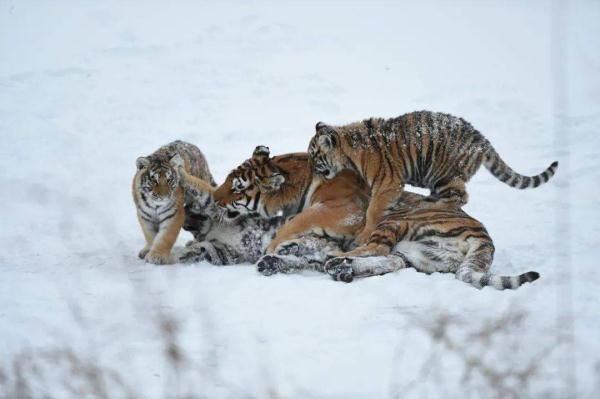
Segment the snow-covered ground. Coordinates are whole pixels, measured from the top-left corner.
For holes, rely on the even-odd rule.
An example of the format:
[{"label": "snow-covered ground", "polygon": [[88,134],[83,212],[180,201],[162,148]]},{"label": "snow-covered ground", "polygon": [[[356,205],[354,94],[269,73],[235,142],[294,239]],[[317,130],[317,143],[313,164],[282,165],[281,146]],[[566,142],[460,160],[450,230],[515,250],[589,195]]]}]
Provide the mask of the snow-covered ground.
[{"label": "snow-covered ground", "polygon": [[[10,398],[26,352],[32,355],[46,377],[21,369],[38,396],[81,397],[65,389],[70,370],[47,351],[65,351],[90,364],[115,371],[136,398],[176,397],[190,392],[207,397],[340,398],[413,397],[461,397],[468,390],[477,398],[496,396],[501,376],[494,369],[526,367],[531,358],[538,368],[518,383],[520,396],[597,397],[600,389],[600,269],[596,263],[600,241],[600,40],[600,3],[594,1],[569,2],[564,8],[545,2],[274,2],[246,1],[226,2],[160,1],[36,2],[5,0],[0,1],[0,324],[0,394]],[[554,160],[562,162],[552,182],[531,192],[511,189],[482,169],[470,183],[467,211],[486,225],[496,243],[495,271],[510,274],[536,269],[542,278],[513,292],[475,289],[447,275],[425,275],[409,270],[343,285],[317,273],[263,277],[250,265],[219,267],[208,265],[155,267],[135,257],[143,242],[129,191],[136,157],[178,138],[195,143],[205,152],[217,182],[249,155],[257,144],[269,145],[273,154],[305,150],[316,122],[345,123],[371,116],[391,117],[420,108],[448,112],[464,117],[488,137],[505,160],[521,173],[537,173]],[[454,346],[444,340],[444,320],[451,324]],[[183,358],[164,356],[165,345],[183,351]],[[502,316],[508,319],[508,331],[488,325]],[[118,397],[118,384],[109,383],[106,396]],[[465,363],[475,370],[463,383]],[[487,366],[478,369],[471,359],[481,359]],[[190,237],[182,233],[179,246]]]}]

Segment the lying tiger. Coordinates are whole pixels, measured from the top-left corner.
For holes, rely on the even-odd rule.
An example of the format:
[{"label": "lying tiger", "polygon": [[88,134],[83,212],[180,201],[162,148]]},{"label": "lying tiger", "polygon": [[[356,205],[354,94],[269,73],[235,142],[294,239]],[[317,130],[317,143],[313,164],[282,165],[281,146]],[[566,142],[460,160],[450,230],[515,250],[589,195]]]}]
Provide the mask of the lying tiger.
[{"label": "lying tiger", "polygon": [[405,191],[400,198],[385,211],[384,215],[366,244],[327,262],[325,266],[326,271],[336,280],[351,282],[356,277],[366,277],[385,274],[404,268],[411,267],[425,273],[442,272],[454,273],[457,279],[479,288],[490,286],[497,289],[515,289],[527,282],[535,281],[539,276],[538,272],[531,271],[515,276],[502,276],[490,272],[495,249],[491,238],[485,228],[481,223],[464,212],[459,206],[440,202],[432,203],[423,196],[415,193]]},{"label": "lying tiger", "polygon": [[425,111],[419,111],[388,119],[373,118],[342,126],[331,126],[321,122],[316,124],[316,132],[310,142],[308,150],[316,171],[329,180],[343,169],[352,169],[368,182],[371,193],[371,200],[367,210],[365,226],[357,237],[357,242],[361,244],[366,242],[387,208],[399,199],[405,184],[431,189],[431,195],[427,200],[448,202],[461,206],[467,202],[466,184],[482,164],[497,178],[512,187],[521,189],[537,187],[546,182],[553,176],[558,166],[558,162],[554,162],[541,173],[534,176],[524,176],[514,171],[504,162],[488,140],[468,122],[463,119],[447,114]]},{"label": "lying tiger", "polygon": [[[540,275],[534,271],[515,276],[501,276],[490,273],[494,250],[493,242],[482,224],[468,215],[456,204],[426,201],[426,197],[405,191],[397,202],[388,208],[366,245],[354,249],[344,256],[331,259],[323,266],[320,260],[308,262],[301,258],[307,249],[306,239],[318,244],[320,239],[330,239],[329,243],[320,245],[319,250],[331,254],[350,247],[348,231],[358,231],[364,221],[366,186],[347,170],[340,172],[332,180],[324,181],[311,177],[309,160],[301,153],[269,158],[266,148],[262,157],[254,156],[232,172],[214,194],[216,202],[233,214],[255,212],[265,217],[282,212],[288,217],[297,214],[279,232],[258,263],[258,271],[266,275],[282,272],[287,273],[308,269],[328,272],[334,279],[349,282],[354,278],[385,274],[406,267],[411,267],[427,273],[438,272],[454,273],[456,278],[479,288],[489,285],[497,289],[515,289],[524,283],[536,280]],[[337,180],[339,176],[349,176],[347,181]],[[333,237],[338,237],[338,243],[330,244]],[[347,224],[353,227],[349,230],[342,229]]]},{"label": "lying tiger", "polygon": [[[323,263],[328,253],[346,249],[356,233],[364,223],[364,214],[368,201],[368,191],[363,181],[353,171],[343,171],[332,180],[325,180],[313,174],[307,153],[296,153],[277,156],[270,158],[268,147],[258,146],[251,157],[228,175],[224,183],[214,191],[214,199],[219,206],[227,210],[225,217],[236,217],[240,214],[256,214],[264,218],[280,215],[288,220],[278,231],[266,250],[268,256],[262,258],[257,265],[260,271],[267,275],[273,263],[283,265],[289,270],[311,267],[322,270]],[[310,262],[306,262],[307,257],[310,257]]]}]

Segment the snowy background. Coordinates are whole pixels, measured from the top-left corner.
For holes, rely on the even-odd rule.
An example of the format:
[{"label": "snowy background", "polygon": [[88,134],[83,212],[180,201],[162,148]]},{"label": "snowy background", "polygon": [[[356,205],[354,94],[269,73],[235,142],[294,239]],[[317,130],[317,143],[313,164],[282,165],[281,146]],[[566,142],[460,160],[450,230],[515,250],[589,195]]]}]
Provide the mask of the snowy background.
[{"label": "snowy background", "polygon": [[[124,389],[133,397],[153,398],[182,396],[299,398],[452,397],[508,397],[504,385],[517,387],[518,397],[596,397],[600,391],[600,269],[598,265],[600,206],[600,5],[599,1],[554,2],[274,2],[246,1],[228,2],[158,1],[38,2],[0,0],[0,385],[0,398],[21,395],[69,397],[97,381],[92,396],[120,397]],[[262,143],[275,154],[305,150],[318,120],[342,124],[373,116],[390,117],[421,109],[448,112],[464,117],[489,138],[503,158],[520,173],[538,173],[555,160],[561,161],[556,177],[535,191],[512,190],[483,169],[470,181],[468,212],[486,225],[496,244],[495,271],[508,274],[537,270],[542,279],[513,292],[479,291],[444,274],[428,276],[409,270],[343,285],[319,274],[259,276],[253,266],[215,267],[208,265],[158,267],[142,263],[135,255],[144,244],[129,190],[137,158],[176,138],[196,143],[204,152],[217,182]],[[531,366],[512,382],[502,383],[508,371]],[[123,381],[109,384],[109,370]],[[179,246],[190,237],[181,233]]]}]

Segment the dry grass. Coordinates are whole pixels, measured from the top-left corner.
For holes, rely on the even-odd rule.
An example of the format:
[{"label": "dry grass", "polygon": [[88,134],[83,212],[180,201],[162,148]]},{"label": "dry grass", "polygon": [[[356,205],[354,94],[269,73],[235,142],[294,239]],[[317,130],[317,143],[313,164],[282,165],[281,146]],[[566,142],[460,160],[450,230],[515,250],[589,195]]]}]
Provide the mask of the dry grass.
[{"label": "dry grass", "polygon": [[[558,353],[560,342],[557,337],[555,344],[548,346],[536,346],[533,338],[536,332],[527,330],[527,315],[522,311],[514,309],[486,319],[474,322],[461,315],[455,315],[444,311],[415,318],[412,325],[418,333],[426,335],[430,350],[419,361],[411,360],[413,370],[416,370],[416,376],[407,385],[392,385],[391,394],[392,398],[425,397],[445,397],[511,399],[561,397],[549,381],[552,370],[547,368],[549,358]],[[397,361],[403,361],[400,354]]]}]

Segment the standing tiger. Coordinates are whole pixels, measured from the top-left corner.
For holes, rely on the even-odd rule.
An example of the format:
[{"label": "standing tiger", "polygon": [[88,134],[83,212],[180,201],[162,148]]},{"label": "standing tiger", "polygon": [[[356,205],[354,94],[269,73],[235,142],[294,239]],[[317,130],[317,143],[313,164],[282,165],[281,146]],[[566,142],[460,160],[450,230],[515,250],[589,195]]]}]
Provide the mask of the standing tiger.
[{"label": "standing tiger", "polygon": [[185,193],[180,181],[178,168],[182,167],[192,175],[202,179],[210,186],[215,186],[205,158],[201,151],[194,145],[181,141],[175,141],[160,148],[148,157],[139,157],[136,161],[137,170],[133,178],[132,189],[133,198],[137,211],[137,216],[145,238],[146,244],[139,253],[139,257],[152,264],[168,264],[174,261],[171,256],[171,250],[186,219],[186,205],[191,207],[188,212],[188,228],[194,231],[195,235],[201,235],[205,229],[202,225],[202,203],[198,201],[196,197]]},{"label": "standing tiger", "polygon": [[482,224],[464,212],[457,204],[426,201],[426,197],[405,190],[398,200],[386,210],[382,219],[366,244],[328,261],[325,265],[325,269],[334,279],[349,282],[356,277],[366,277],[384,274],[408,267],[427,273],[440,272],[454,273],[456,278],[479,288],[490,286],[497,289],[515,289],[527,282],[535,281],[539,276],[538,272],[531,271],[515,276],[500,276],[490,272],[494,251],[493,241]]},{"label": "standing tiger", "polygon": [[503,161],[487,139],[469,123],[463,119],[447,114],[421,111],[406,114],[396,118],[387,119],[373,118],[343,126],[332,127],[321,122],[316,124],[316,133],[310,141],[308,151],[316,172],[329,180],[343,169],[353,169],[366,180],[371,190],[371,197],[366,216],[366,225],[357,237],[357,242],[365,243],[386,209],[401,196],[405,184],[431,189],[430,201],[440,201],[463,205],[468,201],[464,185],[475,173],[482,164],[497,178],[510,186],[522,189],[536,187],[548,181],[554,175],[559,163],[554,161],[542,174],[529,177],[517,173]]}]

